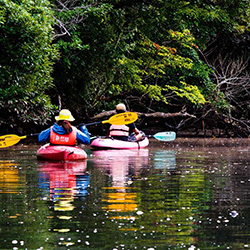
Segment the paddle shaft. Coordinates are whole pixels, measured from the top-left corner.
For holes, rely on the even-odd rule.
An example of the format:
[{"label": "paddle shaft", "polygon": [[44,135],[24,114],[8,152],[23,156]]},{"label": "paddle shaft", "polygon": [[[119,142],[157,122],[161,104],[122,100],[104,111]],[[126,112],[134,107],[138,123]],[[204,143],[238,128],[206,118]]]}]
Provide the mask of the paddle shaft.
[{"label": "paddle shaft", "polygon": [[89,126],[98,124],[102,124],[104,122],[101,121],[97,121],[99,122],[95,122],[84,124],[86,123],[82,123],[78,125],[76,126],[79,127],[84,126],[82,125]]}]

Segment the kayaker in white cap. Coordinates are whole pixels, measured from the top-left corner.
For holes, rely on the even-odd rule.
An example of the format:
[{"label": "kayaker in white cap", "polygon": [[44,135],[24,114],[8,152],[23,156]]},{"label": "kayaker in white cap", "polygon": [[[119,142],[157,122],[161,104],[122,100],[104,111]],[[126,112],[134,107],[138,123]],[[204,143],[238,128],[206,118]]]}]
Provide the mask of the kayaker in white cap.
[{"label": "kayaker in white cap", "polygon": [[81,126],[79,131],[75,126],[72,126],[70,122],[74,121],[75,120],[71,113],[68,109],[62,109],[59,114],[59,115],[55,117],[56,123],[54,123],[54,125],[47,129],[41,132],[38,137],[38,141],[40,142],[44,142],[49,141],[51,145],[72,145],[72,146],[76,144],[76,142],[84,144],[88,144],[90,143],[90,139],[88,131],[85,125]]},{"label": "kayaker in white cap", "polygon": [[[115,139],[126,141],[139,141],[141,140],[143,136],[143,132],[139,131],[134,123],[130,123],[132,124],[124,125],[111,125],[109,129],[109,137],[111,137]],[[121,103],[119,103],[116,107],[116,112],[119,113],[127,112],[125,104]]]}]

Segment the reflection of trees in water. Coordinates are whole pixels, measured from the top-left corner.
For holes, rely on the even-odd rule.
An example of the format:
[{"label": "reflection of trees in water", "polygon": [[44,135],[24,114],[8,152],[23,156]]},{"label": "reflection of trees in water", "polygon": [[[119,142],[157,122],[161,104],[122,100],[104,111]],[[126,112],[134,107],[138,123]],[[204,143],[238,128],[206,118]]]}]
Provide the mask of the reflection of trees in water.
[{"label": "reflection of trees in water", "polygon": [[[207,189],[211,190],[212,197],[211,202],[207,203],[208,207],[206,213],[206,221],[202,217],[202,223],[200,223],[200,234],[206,238],[213,237],[215,242],[228,242],[228,238],[231,243],[230,246],[233,249],[240,249],[245,248],[241,242],[245,242],[245,245],[250,244],[247,233],[249,231],[250,225],[250,178],[249,157],[247,152],[241,154],[239,151],[231,152],[230,153],[225,151],[224,154],[215,153],[215,158],[217,155],[217,159],[212,161],[206,168],[206,177]],[[215,235],[211,228],[216,228],[218,233]]]},{"label": "reflection of trees in water", "polygon": [[[197,198],[203,194],[204,184],[204,171],[197,169],[185,173],[185,179],[182,175],[180,170],[176,169],[175,152],[173,151],[160,150],[152,153],[149,158],[149,162],[135,172],[134,176],[129,188],[125,188],[128,183],[124,181],[123,190],[117,188],[114,182],[112,187],[106,187],[103,196],[102,202],[104,202],[103,209],[110,212],[110,219],[118,219],[122,221],[123,225],[121,229],[130,232],[136,232],[136,237],[141,240],[147,245],[154,239],[157,238],[161,241],[157,245],[176,244],[193,244],[196,240],[193,236],[195,225],[197,219],[194,210],[198,208],[197,202]],[[101,164],[105,165],[111,174],[118,174],[119,170],[112,171],[111,167],[122,168],[120,163],[126,161],[117,157],[112,160],[114,165],[111,164],[110,159],[104,164],[99,162],[99,168]],[[121,195],[123,191],[131,198],[125,199],[126,195]],[[129,169],[129,163],[125,168]],[[134,202],[130,202],[132,197]],[[167,237],[171,235],[176,237]]]},{"label": "reflection of trees in water", "polygon": [[[143,228],[142,232],[146,234],[154,233],[154,237],[164,239],[163,245],[169,244],[178,245],[178,244],[189,245],[195,243],[196,239],[193,235],[195,231],[197,220],[197,211],[200,205],[200,200],[203,197],[205,184],[204,179],[204,171],[198,168],[188,169],[182,169],[177,160],[177,164],[173,165],[165,164],[170,161],[165,159],[163,163],[166,167],[161,168],[157,165],[157,167],[151,169],[150,173],[144,171],[140,182],[135,183],[139,185],[140,191],[140,200],[141,200],[139,208],[144,212],[142,224]],[[164,152],[160,152],[160,155],[164,156]],[[159,160],[155,162],[159,165]],[[172,159],[170,162],[176,162]]]},{"label": "reflection of trees in water", "polygon": [[[197,240],[196,247],[202,249],[242,249],[249,244],[248,237],[246,233],[249,229],[249,187],[250,183],[249,158],[246,153],[239,153],[239,151],[229,151],[225,148],[221,148],[213,149],[205,148],[206,151],[195,152],[189,151],[186,152],[186,158],[183,152],[182,157],[177,158],[177,171],[174,173],[180,175],[179,179],[187,179],[190,183],[190,173],[198,173],[198,170],[203,172],[203,179],[193,181],[197,183],[196,188],[191,185],[188,190],[197,194],[196,199],[192,203],[196,205],[191,207],[195,213],[193,217],[195,219],[195,224],[193,234]],[[179,189],[179,194],[183,192],[183,188]],[[175,198],[178,203],[180,196]],[[196,190],[199,186],[201,190]]]}]

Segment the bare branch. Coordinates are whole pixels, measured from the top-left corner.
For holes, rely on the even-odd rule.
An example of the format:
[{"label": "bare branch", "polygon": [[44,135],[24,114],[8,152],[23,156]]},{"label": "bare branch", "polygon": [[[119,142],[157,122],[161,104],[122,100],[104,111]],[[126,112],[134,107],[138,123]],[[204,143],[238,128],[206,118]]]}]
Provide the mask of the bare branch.
[{"label": "bare branch", "polygon": [[56,22],[55,24],[58,28],[58,30],[56,30],[57,34],[53,37],[55,38],[67,35],[71,36],[70,32],[73,28],[73,24],[77,24],[83,21],[85,18],[84,12],[81,10],[86,10],[95,5],[97,3],[93,3],[86,6],[82,6],[82,5],[77,6],[77,4],[81,4],[80,2],[71,0],[65,1],[61,1],[57,0],[58,6],[56,10],[55,8],[55,12],[65,12],[74,10],[75,12],[74,16],[70,16],[67,20],[60,20],[56,17],[54,17]]},{"label": "bare branch", "polygon": [[63,36],[67,34],[67,35],[71,36],[69,32],[64,25],[60,20],[55,18],[55,20],[59,23],[57,24],[56,24],[59,28],[61,32],[61,33],[56,34],[54,37],[56,37]]},{"label": "bare branch", "polygon": [[[250,100],[250,77],[248,69],[249,62],[249,58],[241,58],[237,60],[233,60],[227,56],[224,57],[220,54],[212,63],[215,72],[214,76],[214,80],[216,80],[217,86],[220,91],[223,92],[229,104],[233,104],[235,107],[240,108],[248,104]],[[230,106],[229,108],[229,113],[231,113]]]},{"label": "bare branch", "polygon": [[195,118],[197,117],[186,112],[184,112],[180,111],[182,112],[170,113],[159,112],[151,113],[137,113],[139,117],[155,118],[159,118],[163,119],[175,117],[190,117]]}]

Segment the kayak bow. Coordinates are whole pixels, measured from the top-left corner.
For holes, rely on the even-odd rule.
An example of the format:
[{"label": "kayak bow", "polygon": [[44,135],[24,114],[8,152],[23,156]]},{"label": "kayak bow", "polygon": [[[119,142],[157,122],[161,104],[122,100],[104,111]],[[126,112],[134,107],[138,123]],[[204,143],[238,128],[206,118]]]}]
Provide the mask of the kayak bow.
[{"label": "kayak bow", "polygon": [[70,161],[83,160],[87,158],[87,156],[86,152],[82,149],[76,146],[71,146],[57,145],[53,146],[48,144],[44,144],[37,152],[37,158],[40,160],[59,161]]}]

